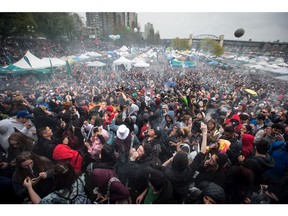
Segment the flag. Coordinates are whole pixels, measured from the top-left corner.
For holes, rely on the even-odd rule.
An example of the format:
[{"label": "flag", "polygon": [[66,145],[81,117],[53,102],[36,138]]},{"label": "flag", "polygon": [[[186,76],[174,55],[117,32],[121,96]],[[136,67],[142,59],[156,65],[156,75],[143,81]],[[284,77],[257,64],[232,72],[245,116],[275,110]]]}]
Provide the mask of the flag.
[{"label": "flag", "polygon": [[23,57],[25,61],[29,64],[30,67],[32,68],[31,64],[27,56],[25,56]]},{"label": "flag", "polygon": [[6,57],[9,63],[9,64],[13,64],[13,63],[8,53],[6,56]]},{"label": "flag", "polygon": [[53,73],[54,73],[52,63],[50,58],[49,56],[50,68],[50,72]]},{"label": "flag", "polygon": [[71,75],[71,68],[69,63],[67,59],[66,63],[67,69],[67,74],[70,75]]}]

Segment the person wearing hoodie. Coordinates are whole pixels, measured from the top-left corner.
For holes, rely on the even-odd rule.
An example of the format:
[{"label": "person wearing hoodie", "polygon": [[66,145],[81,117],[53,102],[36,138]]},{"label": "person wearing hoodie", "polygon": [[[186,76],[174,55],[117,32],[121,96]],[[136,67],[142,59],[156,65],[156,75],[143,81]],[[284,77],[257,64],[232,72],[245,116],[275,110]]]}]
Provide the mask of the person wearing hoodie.
[{"label": "person wearing hoodie", "polygon": [[274,168],[275,166],[275,162],[273,157],[270,157],[272,156],[268,154],[269,147],[269,143],[267,141],[263,140],[262,140],[255,143],[255,154],[250,157],[252,163],[253,163],[258,167],[257,170],[257,174],[255,174],[258,180],[257,183],[262,184],[268,184],[270,181],[269,175],[267,175],[268,171]]},{"label": "person wearing hoodie", "polygon": [[251,156],[253,152],[253,148],[254,136],[249,134],[243,134],[242,137],[242,155],[246,158],[250,157],[250,154]]},{"label": "person wearing hoodie", "polygon": [[165,168],[163,172],[165,177],[172,183],[173,189],[173,196],[177,203],[178,204],[182,204],[184,199],[185,199],[188,194],[189,189],[189,185],[193,182],[193,177],[194,173],[188,164],[188,160],[187,153],[182,151],[178,151],[174,157],[172,163],[171,163]]},{"label": "person wearing hoodie", "polygon": [[225,123],[226,126],[232,126],[234,128],[234,132],[237,133],[239,133],[242,127],[242,125],[239,115],[236,114],[234,115],[230,118],[227,119]]},{"label": "person wearing hoodie", "polygon": [[164,131],[162,132],[167,133],[169,129],[171,129],[174,123],[174,111],[168,111],[166,115],[165,115],[163,120],[162,121],[160,125],[160,128]]},{"label": "person wearing hoodie", "polygon": [[285,175],[288,171],[288,143],[283,141],[275,141],[270,145],[268,153],[272,156],[275,162],[275,167],[267,171],[267,175],[273,180],[277,181],[286,176],[287,178],[287,175]]},{"label": "person wearing hoodie", "polygon": [[20,132],[27,136],[32,138],[37,141],[36,130],[33,124],[30,119],[32,118],[32,115],[26,110],[21,110],[15,115],[17,116],[7,119],[1,120],[0,123],[0,145],[3,149],[6,154],[8,153],[8,149],[9,145],[8,139],[12,133],[19,131]]},{"label": "person wearing hoodie", "polygon": [[80,174],[82,169],[83,158],[79,152],[75,150],[74,150],[68,146],[68,142],[69,142],[67,137],[66,136],[63,140],[63,144],[58,144],[54,149],[52,157],[58,164],[61,164],[70,163],[74,169],[76,174]]}]

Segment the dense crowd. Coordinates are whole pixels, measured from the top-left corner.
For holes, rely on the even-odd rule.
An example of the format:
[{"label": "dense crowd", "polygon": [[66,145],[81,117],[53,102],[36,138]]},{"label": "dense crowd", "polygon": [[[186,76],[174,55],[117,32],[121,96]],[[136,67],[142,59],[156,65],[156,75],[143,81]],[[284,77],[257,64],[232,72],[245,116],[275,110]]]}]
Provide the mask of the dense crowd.
[{"label": "dense crowd", "polygon": [[[73,63],[71,75],[66,73],[66,68],[61,68],[39,79],[32,75],[25,75],[4,80],[0,101],[1,120],[0,125],[1,162],[0,179],[1,203],[41,203],[86,204],[90,203],[117,204],[201,204],[205,203],[224,204],[273,204],[288,203],[288,144],[288,99],[286,94],[287,82],[273,79],[273,75],[266,72],[249,72],[240,67],[227,70],[208,65],[205,61],[198,61],[196,68],[172,68],[167,61],[164,50],[158,48],[158,59],[153,62],[149,68],[133,68],[129,71],[120,69],[114,72],[109,65],[103,69],[86,67],[84,63]],[[48,50],[52,53],[63,52],[62,44],[56,44]],[[48,47],[41,44],[42,50],[34,51],[46,54]]]}]

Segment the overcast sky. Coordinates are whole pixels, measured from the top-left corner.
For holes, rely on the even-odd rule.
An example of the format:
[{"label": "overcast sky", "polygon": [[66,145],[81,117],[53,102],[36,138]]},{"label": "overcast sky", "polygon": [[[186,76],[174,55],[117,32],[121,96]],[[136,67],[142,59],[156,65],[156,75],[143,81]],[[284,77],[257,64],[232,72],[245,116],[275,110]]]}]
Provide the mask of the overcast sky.
[{"label": "overcast sky", "polygon": [[[188,38],[190,33],[194,36],[202,34],[212,34],[217,36],[224,34],[226,39],[247,40],[251,39],[254,41],[274,41],[279,40],[282,42],[288,42],[288,21],[287,0],[267,0],[263,1],[257,0],[203,0],[199,1],[189,0],[111,0],[97,1],[93,0],[69,1],[49,0],[49,4],[43,4],[43,1],[27,0],[13,0],[13,4],[7,1],[0,7],[0,11],[7,12],[11,11],[28,12],[34,11],[37,12],[82,12],[83,15],[86,12],[138,12],[138,21],[143,32],[145,24],[149,22],[153,24],[155,31],[159,30],[161,38],[173,38],[177,37],[184,38]],[[239,28],[243,28],[246,33],[240,38],[234,38],[234,31]]]},{"label": "overcast sky", "polygon": [[[148,22],[152,23],[155,31],[159,31],[161,38],[173,38],[177,37],[184,38],[188,38],[190,33],[194,36],[202,34],[212,34],[217,36],[224,34],[226,39],[247,40],[251,39],[254,41],[274,41],[279,40],[282,42],[288,42],[288,13],[275,13],[269,12],[265,13],[261,12],[255,13],[247,13],[241,12],[231,13],[209,12],[205,13],[189,12],[181,12],[177,13],[165,12],[160,13],[140,12],[138,15],[138,21],[143,32],[145,26]],[[246,32],[242,37],[238,38],[234,37],[234,32],[239,28],[243,28]]]}]

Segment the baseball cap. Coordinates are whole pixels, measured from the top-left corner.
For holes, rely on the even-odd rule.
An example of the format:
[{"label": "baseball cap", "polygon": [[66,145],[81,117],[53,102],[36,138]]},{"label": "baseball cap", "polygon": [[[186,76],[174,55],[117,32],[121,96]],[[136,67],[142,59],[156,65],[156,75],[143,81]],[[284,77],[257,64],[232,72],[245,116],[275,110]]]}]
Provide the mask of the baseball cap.
[{"label": "baseball cap", "polygon": [[18,111],[16,116],[19,117],[28,118],[32,118],[33,117],[32,114],[31,114],[26,110],[22,110]]}]

